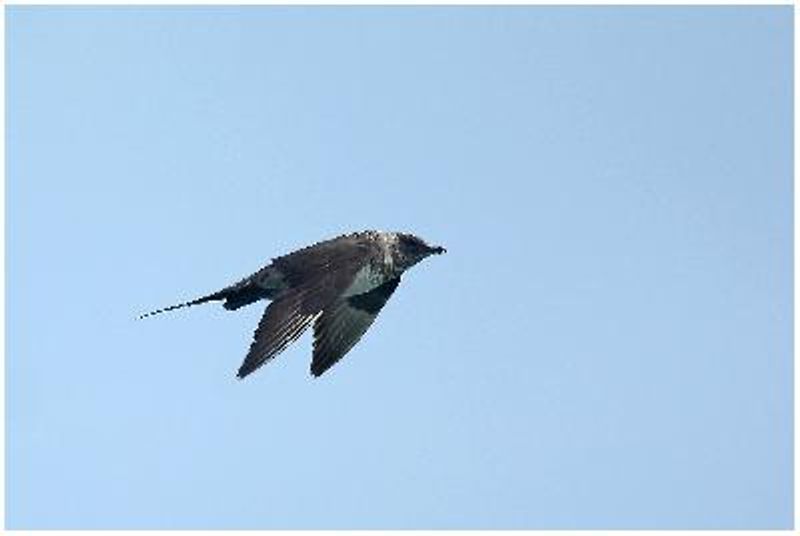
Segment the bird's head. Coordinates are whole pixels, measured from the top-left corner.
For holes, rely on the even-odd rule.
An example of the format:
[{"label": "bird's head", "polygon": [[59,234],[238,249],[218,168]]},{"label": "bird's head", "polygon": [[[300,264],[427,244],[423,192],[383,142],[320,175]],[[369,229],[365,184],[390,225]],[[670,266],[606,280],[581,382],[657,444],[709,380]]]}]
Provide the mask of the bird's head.
[{"label": "bird's head", "polygon": [[423,240],[415,235],[404,233],[397,233],[397,262],[403,270],[408,269],[430,255],[446,253],[446,249],[440,246],[430,246]]}]

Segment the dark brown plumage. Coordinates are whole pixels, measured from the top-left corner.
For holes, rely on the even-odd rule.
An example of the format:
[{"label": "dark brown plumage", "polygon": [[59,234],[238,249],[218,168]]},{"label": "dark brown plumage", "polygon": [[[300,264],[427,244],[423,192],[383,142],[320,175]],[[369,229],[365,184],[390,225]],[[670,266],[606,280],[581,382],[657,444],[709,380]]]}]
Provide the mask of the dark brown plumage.
[{"label": "dark brown plumage", "polygon": [[312,375],[319,376],[341,359],[362,337],[397,287],[403,272],[427,256],[445,252],[444,248],[428,246],[424,241],[410,234],[373,231],[363,231],[327,240],[274,259],[271,264],[232,285],[212,294],[188,302],[147,313],[142,318],[170,310],[213,301],[222,301],[225,309],[234,310],[262,299],[271,300],[255,332],[253,342],[236,376],[242,379],[277,355],[314,324],[314,347],[311,368]]}]

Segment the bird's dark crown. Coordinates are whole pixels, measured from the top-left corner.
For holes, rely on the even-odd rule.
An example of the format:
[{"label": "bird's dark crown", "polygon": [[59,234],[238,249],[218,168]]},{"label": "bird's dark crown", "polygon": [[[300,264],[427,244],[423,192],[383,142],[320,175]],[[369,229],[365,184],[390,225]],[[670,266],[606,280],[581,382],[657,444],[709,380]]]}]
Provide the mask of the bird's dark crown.
[{"label": "bird's dark crown", "polygon": [[430,246],[422,239],[414,235],[406,233],[398,233],[398,241],[401,251],[406,255],[413,258],[422,258],[434,254],[440,254],[446,252],[445,248],[438,246]]}]

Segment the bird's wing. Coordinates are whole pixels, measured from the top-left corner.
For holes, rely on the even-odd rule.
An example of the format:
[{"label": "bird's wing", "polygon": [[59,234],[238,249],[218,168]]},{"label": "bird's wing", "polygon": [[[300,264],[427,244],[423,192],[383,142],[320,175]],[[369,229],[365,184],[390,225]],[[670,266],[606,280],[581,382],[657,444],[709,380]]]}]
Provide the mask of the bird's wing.
[{"label": "bird's wing", "polygon": [[373,259],[382,254],[380,247],[372,240],[357,234],[351,234],[324,241],[277,258],[273,260],[273,265],[281,274],[290,289],[302,290],[306,293],[303,306],[304,312],[318,312],[330,304],[348,288],[359,271]]},{"label": "bird's wing", "polygon": [[332,305],[324,310],[321,315],[316,318],[314,325],[314,348],[311,369],[312,375],[319,376],[341,359],[360,339],[371,325],[400,282],[401,278],[397,277],[366,293],[336,300]]},{"label": "bird's wing", "polygon": [[256,330],[248,353],[237,374],[240,379],[250,374],[283,350],[292,342],[301,336],[311,323],[321,313],[302,313],[302,296],[296,293],[274,301],[268,306]]},{"label": "bird's wing", "polygon": [[343,292],[349,287],[358,271],[376,254],[376,250],[368,242],[360,241],[350,235],[318,244],[275,259],[272,265],[279,270],[289,285],[267,308],[255,332],[253,341],[246,357],[237,374],[242,379],[285,349],[292,342],[297,339],[320,314],[326,308],[337,301]]}]

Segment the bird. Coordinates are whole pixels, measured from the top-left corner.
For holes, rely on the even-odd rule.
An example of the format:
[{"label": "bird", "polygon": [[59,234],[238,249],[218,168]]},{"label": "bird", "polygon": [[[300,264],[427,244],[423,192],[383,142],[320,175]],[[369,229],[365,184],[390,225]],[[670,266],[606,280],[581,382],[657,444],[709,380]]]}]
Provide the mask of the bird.
[{"label": "bird", "polygon": [[313,348],[310,372],[313,377],[319,377],[345,356],[363,336],[398,286],[404,272],[429,256],[445,253],[445,247],[431,245],[411,233],[366,230],[338,236],[272,259],[271,263],[237,282],[218,291],[187,302],[151,311],[140,316],[144,318],[181,308],[217,301],[227,310],[232,311],[262,300],[270,301],[255,331],[251,345],[236,375],[238,379],[243,379],[279,354],[295,341],[313,324]]}]

